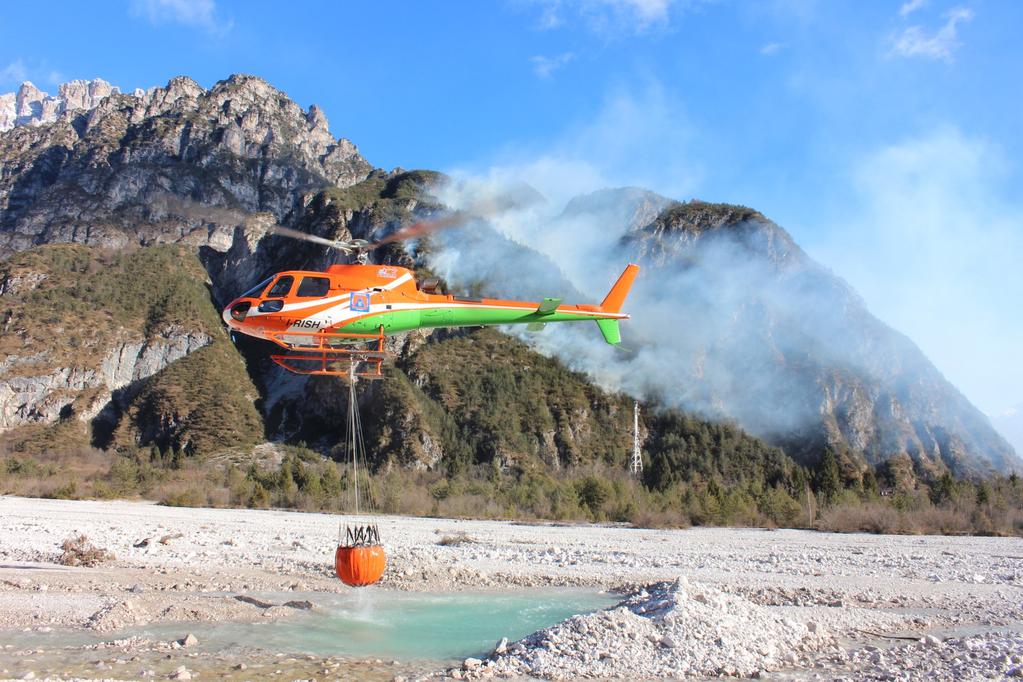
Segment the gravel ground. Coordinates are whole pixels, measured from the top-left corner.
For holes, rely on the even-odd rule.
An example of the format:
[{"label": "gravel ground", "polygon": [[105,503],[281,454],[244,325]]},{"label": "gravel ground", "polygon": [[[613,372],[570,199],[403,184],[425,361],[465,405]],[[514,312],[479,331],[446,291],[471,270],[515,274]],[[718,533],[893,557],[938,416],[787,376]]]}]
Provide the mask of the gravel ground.
[{"label": "gravel ground", "polygon": [[[384,517],[377,520],[390,558],[384,588],[423,591],[447,591],[486,587],[582,585],[622,590],[633,595],[615,610],[570,620],[513,644],[492,659],[437,673],[452,676],[528,675],[554,678],[589,676],[626,678],[729,675],[811,679],[981,679],[1011,675],[1018,668],[1023,614],[1023,543],[1020,539],[864,535],[746,529],[635,530],[630,528]],[[0,497],[0,643],[4,631],[112,633],[141,623],[181,623],[184,637],[188,622],[287,618],[298,610],[280,605],[264,608],[234,599],[239,594],[296,591],[347,591],[332,575],[331,562],[338,524],[337,516],[291,512],[168,508],[142,502],[83,502]],[[83,532],[95,546],[112,552],[117,559],[92,569],[55,566],[63,539]],[[0,646],[0,678],[44,670],[40,657]],[[420,676],[430,672],[348,661],[366,677]],[[334,676],[326,661],[315,661],[317,676]],[[442,539],[458,537],[463,541],[440,545]]]},{"label": "gravel ground", "polygon": [[587,674],[610,678],[625,669],[642,678],[701,676],[755,676],[763,670],[797,664],[806,654],[839,649],[833,635],[816,621],[801,622],[772,607],[763,606],[708,586],[698,586],[682,578],[641,590],[614,609],[585,616],[577,616],[532,635],[510,646],[508,654],[495,656],[495,674],[560,679],[572,678]]}]

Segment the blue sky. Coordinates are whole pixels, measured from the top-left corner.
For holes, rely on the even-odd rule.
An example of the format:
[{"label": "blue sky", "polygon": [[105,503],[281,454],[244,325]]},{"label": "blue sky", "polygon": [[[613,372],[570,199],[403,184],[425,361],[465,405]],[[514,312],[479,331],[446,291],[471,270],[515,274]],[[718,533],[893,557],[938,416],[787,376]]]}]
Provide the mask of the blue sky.
[{"label": "blue sky", "polygon": [[359,3],[280,3],[215,0],[114,0],[100,3],[19,3],[6,6],[0,20],[0,91],[10,91],[25,77],[52,92],[59,81],[100,76],[125,90],[162,84],[182,73],[208,86],[236,71],[261,75],[303,105],[320,104],[335,134],[351,138],[375,166],[518,174],[556,195],[615,185],[642,185],[678,199],[698,198],[752,205],[789,230],[810,254],[850,281],[880,318],[908,334],[977,405],[992,415],[1023,401],[1023,275],[1017,261],[1023,253],[1023,99],[1021,95],[1023,2],[983,0],[688,2],[681,0],[537,0]]}]

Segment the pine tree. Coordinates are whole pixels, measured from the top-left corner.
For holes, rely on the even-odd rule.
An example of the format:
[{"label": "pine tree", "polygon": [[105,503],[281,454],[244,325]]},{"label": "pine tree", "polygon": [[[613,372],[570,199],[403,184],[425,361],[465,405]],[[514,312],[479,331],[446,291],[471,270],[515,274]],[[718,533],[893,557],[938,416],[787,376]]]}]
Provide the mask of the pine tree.
[{"label": "pine tree", "polygon": [[815,492],[825,505],[831,504],[841,489],[841,477],[837,458],[834,452],[829,448],[826,449],[815,474]]}]

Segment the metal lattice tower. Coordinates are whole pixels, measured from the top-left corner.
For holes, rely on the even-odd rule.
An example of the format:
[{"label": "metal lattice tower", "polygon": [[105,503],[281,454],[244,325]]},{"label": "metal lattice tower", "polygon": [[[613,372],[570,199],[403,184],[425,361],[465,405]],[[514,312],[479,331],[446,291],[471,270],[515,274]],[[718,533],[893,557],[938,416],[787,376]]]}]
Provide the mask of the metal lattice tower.
[{"label": "metal lattice tower", "polygon": [[634,416],[633,433],[634,437],[633,450],[630,466],[630,470],[632,474],[637,476],[641,474],[643,469],[638,432],[638,413],[639,415],[638,401],[634,401]]}]

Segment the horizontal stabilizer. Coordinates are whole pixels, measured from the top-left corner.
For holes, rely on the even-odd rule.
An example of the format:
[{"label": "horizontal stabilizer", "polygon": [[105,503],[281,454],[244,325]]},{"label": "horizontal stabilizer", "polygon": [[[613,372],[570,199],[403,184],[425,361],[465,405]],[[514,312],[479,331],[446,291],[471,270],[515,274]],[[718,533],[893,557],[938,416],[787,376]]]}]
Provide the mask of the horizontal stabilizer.
[{"label": "horizontal stabilizer", "polygon": [[555,312],[563,299],[559,298],[546,297],[540,304],[536,312],[541,315],[546,315]]},{"label": "horizontal stabilizer", "polygon": [[608,344],[617,345],[621,343],[621,338],[619,320],[615,319],[597,319],[596,322],[602,334],[604,339]]},{"label": "horizontal stabilizer", "polygon": [[527,332],[540,332],[546,327],[546,323],[540,322],[532,322],[527,325]]}]

